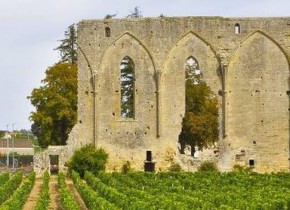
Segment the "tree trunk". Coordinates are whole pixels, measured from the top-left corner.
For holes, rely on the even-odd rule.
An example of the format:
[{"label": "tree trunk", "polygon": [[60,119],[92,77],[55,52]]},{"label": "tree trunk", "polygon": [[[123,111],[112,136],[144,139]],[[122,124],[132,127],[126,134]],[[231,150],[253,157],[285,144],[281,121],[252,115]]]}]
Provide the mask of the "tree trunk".
[{"label": "tree trunk", "polygon": [[194,145],[190,145],[191,147],[191,156],[195,157],[194,156],[195,152],[195,146]]}]

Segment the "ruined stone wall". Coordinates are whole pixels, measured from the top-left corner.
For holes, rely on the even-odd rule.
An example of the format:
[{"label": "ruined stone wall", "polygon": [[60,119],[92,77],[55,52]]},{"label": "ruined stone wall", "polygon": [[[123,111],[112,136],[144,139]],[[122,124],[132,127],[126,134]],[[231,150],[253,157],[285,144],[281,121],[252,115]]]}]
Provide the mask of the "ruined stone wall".
[{"label": "ruined stone wall", "polygon": [[[196,58],[207,82],[215,93],[219,100],[220,126],[219,154],[218,159],[220,168],[224,170],[230,169],[235,164],[248,165],[250,160],[254,160],[255,170],[260,171],[288,170],[289,164],[289,97],[286,93],[289,89],[290,26],[290,18],[233,18],[211,17],[179,17],[174,18],[158,18],[87,20],[81,21],[78,26],[79,64],[78,83],[78,124],[73,136],[77,141],[77,148],[85,144],[92,143],[99,147],[104,147],[110,154],[108,169],[117,170],[128,160],[135,169],[142,169],[146,151],[152,151],[157,170],[167,169],[178,153],[177,144],[185,109],[184,75],[185,61],[191,56]],[[135,119],[123,119],[120,114],[120,63],[125,56],[130,56],[135,65]]]}]

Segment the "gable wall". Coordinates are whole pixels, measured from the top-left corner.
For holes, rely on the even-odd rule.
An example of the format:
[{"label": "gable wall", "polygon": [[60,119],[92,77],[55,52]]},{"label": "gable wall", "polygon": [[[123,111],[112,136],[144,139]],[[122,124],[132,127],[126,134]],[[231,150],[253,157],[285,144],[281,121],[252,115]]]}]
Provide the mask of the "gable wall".
[{"label": "gable wall", "polygon": [[[232,18],[210,17],[184,17],[182,18],[152,18],[111,20],[89,20],[81,21],[78,26],[79,62],[79,74],[78,131],[76,135],[78,140],[78,146],[89,143],[106,148],[110,155],[109,169],[119,169],[125,161],[130,161],[135,168],[142,169],[146,151],[152,150],[157,169],[164,169],[168,167],[178,152],[177,143],[184,111],[184,62],[190,56],[194,56],[198,61],[200,67],[203,71],[205,80],[216,94],[219,100],[220,123],[219,164],[222,169],[229,169],[235,164],[247,164],[249,159],[255,159],[256,169],[260,171],[288,169],[289,145],[289,99],[286,92],[289,88],[290,26],[290,18]],[[130,56],[135,63],[136,85],[135,99],[136,115],[135,120],[123,120],[120,116],[119,66],[121,61],[126,55]],[[241,34],[234,34],[234,28],[236,23],[240,24]],[[110,28],[110,37],[106,37],[105,30],[106,26]]]}]

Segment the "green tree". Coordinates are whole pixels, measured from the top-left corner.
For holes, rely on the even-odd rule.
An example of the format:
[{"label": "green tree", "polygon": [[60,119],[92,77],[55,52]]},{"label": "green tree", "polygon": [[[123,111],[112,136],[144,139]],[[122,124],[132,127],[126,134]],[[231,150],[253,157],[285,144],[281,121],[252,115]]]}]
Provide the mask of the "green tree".
[{"label": "green tree", "polygon": [[185,87],[186,85],[186,110],[185,115],[182,122],[182,130],[179,137],[179,141],[181,146],[181,153],[185,153],[184,152],[185,145],[191,145],[191,154],[193,155],[195,152],[195,146],[198,146],[200,149],[208,147],[214,144],[218,139],[219,130],[218,129],[218,109],[217,107],[218,103],[217,99],[212,91],[202,78],[202,73],[198,69],[198,65],[197,61],[190,57],[186,70]]},{"label": "green tree", "polygon": [[77,117],[77,68],[76,64],[70,63],[58,63],[53,66],[48,68],[46,71],[46,77],[42,81],[42,86],[38,88],[33,89],[31,96],[28,96],[33,106],[35,107],[36,111],[32,112],[29,119],[33,122],[31,129],[33,134],[37,136],[40,147],[46,147],[49,145],[65,145],[68,135],[76,121]]},{"label": "green tree", "polygon": [[5,132],[7,131],[4,131],[0,130],[0,138],[4,137],[5,136]]},{"label": "green tree", "polygon": [[77,34],[75,24],[71,24],[65,32],[65,38],[61,40],[58,40],[61,42],[60,46],[55,49],[59,51],[61,57],[60,61],[62,62],[77,63]]}]

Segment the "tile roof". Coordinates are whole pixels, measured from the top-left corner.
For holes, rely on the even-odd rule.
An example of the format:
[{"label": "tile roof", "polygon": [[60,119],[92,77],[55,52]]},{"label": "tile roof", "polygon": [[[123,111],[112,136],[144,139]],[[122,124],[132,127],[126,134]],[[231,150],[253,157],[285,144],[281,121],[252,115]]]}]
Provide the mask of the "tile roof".
[{"label": "tile roof", "polygon": [[[33,147],[32,140],[28,139],[16,139],[18,140],[14,140],[14,147],[17,148],[31,148]],[[0,148],[6,148],[7,146],[7,139],[0,139]],[[12,145],[12,141],[10,138],[9,142],[9,146],[11,149]]]}]

